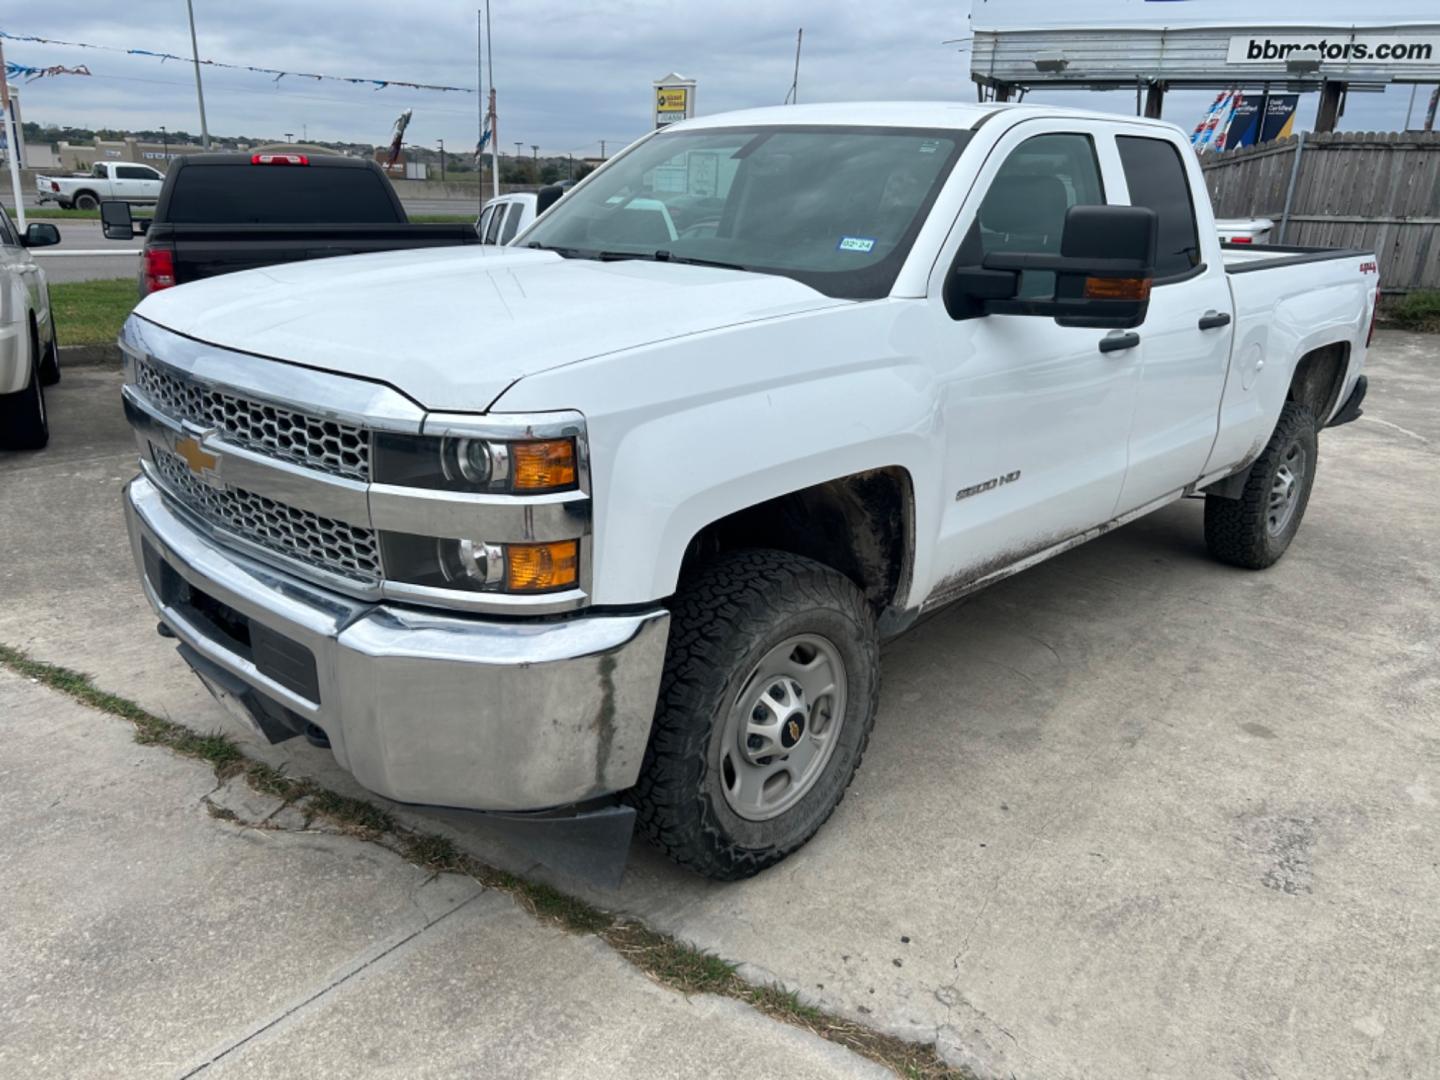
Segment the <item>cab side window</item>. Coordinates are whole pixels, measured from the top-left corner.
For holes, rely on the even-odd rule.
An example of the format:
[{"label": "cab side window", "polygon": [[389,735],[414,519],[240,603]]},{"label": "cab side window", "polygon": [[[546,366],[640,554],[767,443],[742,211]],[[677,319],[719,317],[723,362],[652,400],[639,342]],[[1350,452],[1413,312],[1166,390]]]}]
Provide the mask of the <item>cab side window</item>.
[{"label": "cab side window", "polygon": [[[1033,136],[1011,151],[993,179],[962,250],[970,249],[964,262],[979,263],[990,252],[1060,253],[1065,214],[1071,206],[1104,204],[1105,199],[1098,160],[1090,136],[1073,133],[1056,133]],[[1019,294],[1020,298],[1037,298],[1054,294],[1054,273],[1033,271],[1023,274]]]},{"label": "cab side window", "polygon": [[500,244],[507,244],[513,239],[517,232],[523,213],[523,205],[517,202],[513,204],[501,234]]},{"label": "cab side window", "polygon": [[157,174],[149,168],[137,166],[119,166],[117,170],[117,178],[122,179],[154,180],[159,178]]},{"label": "cab side window", "polygon": [[485,236],[484,244],[496,244],[502,219],[511,208],[511,204],[501,203],[495,208],[495,212],[489,223]]},{"label": "cab side window", "polygon": [[1150,208],[1156,212],[1158,220],[1155,284],[1188,275],[1200,265],[1200,251],[1197,223],[1189,184],[1177,148],[1167,141],[1146,137],[1118,136],[1116,141],[1132,205]]}]

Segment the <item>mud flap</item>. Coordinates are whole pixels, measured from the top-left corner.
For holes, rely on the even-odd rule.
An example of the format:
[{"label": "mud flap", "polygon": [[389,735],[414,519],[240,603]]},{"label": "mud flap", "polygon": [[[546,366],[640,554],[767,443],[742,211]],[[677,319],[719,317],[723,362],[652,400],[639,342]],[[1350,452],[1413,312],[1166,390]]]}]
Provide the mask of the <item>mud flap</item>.
[{"label": "mud flap", "polygon": [[264,697],[237,677],[204,657],[191,647],[182,643],[177,646],[177,651],[220,705],[273,745],[305,733],[304,722],[288,710]]},{"label": "mud flap", "polygon": [[589,884],[611,890],[619,888],[628,857],[636,816],[635,808],[611,802],[605,805],[541,813],[508,814],[426,806],[427,813],[452,825],[484,831],[536,863]]}]

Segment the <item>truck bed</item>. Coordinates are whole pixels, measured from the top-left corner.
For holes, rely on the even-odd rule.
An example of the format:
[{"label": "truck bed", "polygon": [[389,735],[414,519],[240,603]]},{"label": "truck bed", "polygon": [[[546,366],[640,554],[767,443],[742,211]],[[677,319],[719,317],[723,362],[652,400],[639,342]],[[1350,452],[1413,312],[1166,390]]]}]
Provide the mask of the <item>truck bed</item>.
[{"label": "truck bed", "polygon": [[1267,244],[1263,245],[1241,244],[1221,242],[1225,271],[1232,274],[1334,260],[1364,257],[1375,258],[1374,252],[1360,249],[1331,248]]}]

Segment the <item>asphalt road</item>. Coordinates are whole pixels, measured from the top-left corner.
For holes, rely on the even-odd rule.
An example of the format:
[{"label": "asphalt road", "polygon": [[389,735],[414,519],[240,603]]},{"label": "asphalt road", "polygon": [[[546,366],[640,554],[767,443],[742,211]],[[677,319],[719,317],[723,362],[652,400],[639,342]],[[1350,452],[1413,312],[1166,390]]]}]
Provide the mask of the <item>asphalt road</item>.
[{"label": "asphalt road", "polygon": [[[77,219],[52,221],[61,233],[61,244],[52,247],[36,249],[33,253],[45,272],[48,281],[55,283],[113,278],[134,278],[138,271],[138,253],[143,243],[142,237],[120,242],[104,238],[99,221]],[[73,254],[77,252],[93,252],[97,254]]]},{"label": "asphalt road", "polygon": [[[1278,566],[1258,574],[1216,565],[1203,550],[1200,502],[1186,499],[944,610],[885,649],[881,707],[867,757],[846,800],[812,843],[776,869],[736,885],[698,881],[638,844],[618,894],[558,883],[695,943],[855,1020],[939,1045],[981,1075],[1066,1080],[1094,1077],[1435,1077],[1440,1051],[1440,755],[1440,388],[1436,337],[1380,332],[1370,357],[1371,393],[1363,419],[1322,435],[1319,476],[1298,539]],[[119,488],[135,469],[112,374],[73,372],[52,394],[53,446],[41,454],[0,458],[0,642],[93,674],[99,685],[197,729],[230,731],[255,755],[343,792],[364,795],[327,754],[298,740],[262,747],[206,696],[163,640],[140,596],[119,512]],[[55,1028],[114,1006],[125,986],[92,988],[90,960],[51,964],[41,919],[34,933],[0,949],[0,960],[51,972]],[[475,826],[461,827],[394,805],[400,818],[443,833],[493,863],[538,874],[521,853]],[[58,741],[7,784],[87,755]],[[77,759],[77,790],[100,788],[113,778]],[[44,703],[27,706],[25,732],[59,723]],[[145,866],[119,861],[100,892],[119,888]],[[115,1021],[120,1032],[171,1013],[158,1005]],[[346,1049],[384,1051],[383,1035],[360,1028]],[[438,958],[414,978],[423,987],[454,972]],[[485,992],[464,990],[470,1016],[485,1012]],[[499,938],[497,963],[522,947]],[[256,869],[255,887],[268,895],[270,871]]]}]

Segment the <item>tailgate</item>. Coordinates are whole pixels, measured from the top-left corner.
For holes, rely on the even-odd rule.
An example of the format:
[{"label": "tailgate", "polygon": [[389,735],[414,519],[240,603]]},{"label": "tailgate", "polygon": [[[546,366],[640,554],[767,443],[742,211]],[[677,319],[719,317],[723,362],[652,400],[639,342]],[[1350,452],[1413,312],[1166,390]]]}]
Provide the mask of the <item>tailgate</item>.
[{"label": "tailgate", "polygon": [[155,244],[168,240],[174,249],[177,284],[233,272],[305,260],[423,247],[446,246],[478,242],[472,227],[433,226],[396,223],[392,224],[318,227],[309,225],[245,226],[168,226],[151,239]]}]

